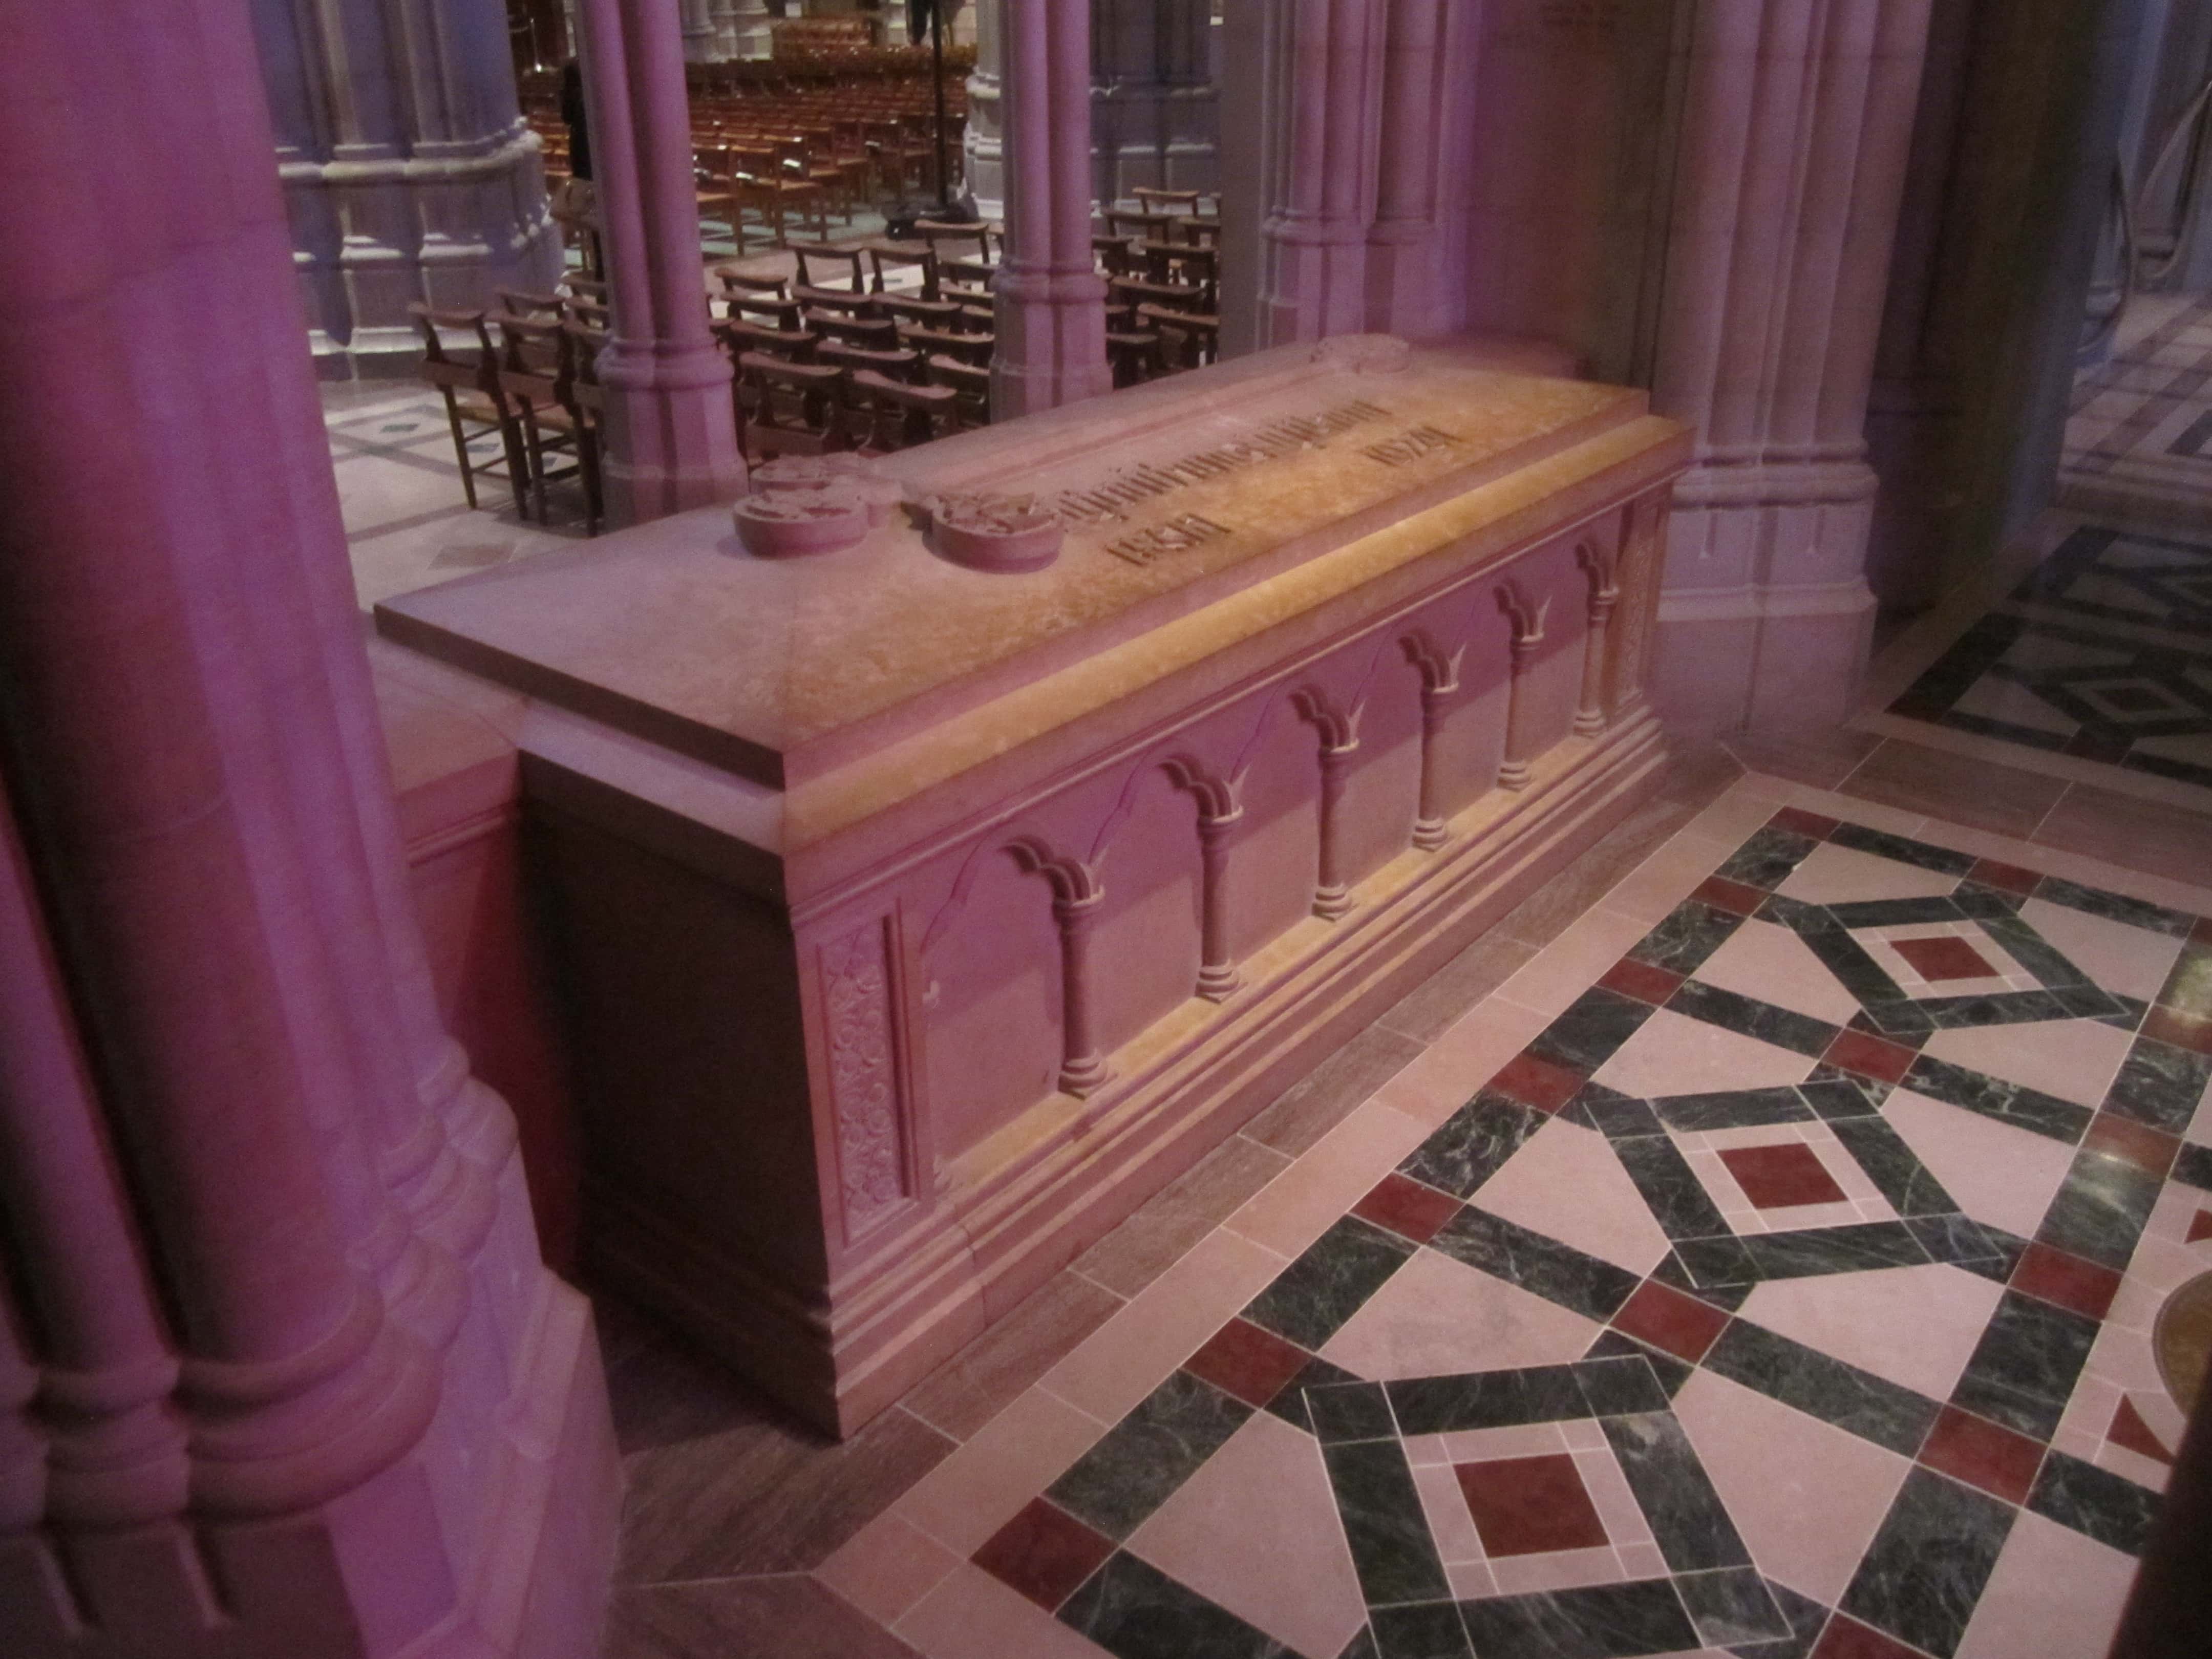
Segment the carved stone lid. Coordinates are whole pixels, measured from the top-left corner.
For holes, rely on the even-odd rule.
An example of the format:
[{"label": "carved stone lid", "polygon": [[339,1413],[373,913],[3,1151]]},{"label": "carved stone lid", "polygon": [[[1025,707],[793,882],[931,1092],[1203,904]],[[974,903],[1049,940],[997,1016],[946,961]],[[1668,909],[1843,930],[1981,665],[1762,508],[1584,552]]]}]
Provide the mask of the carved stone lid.
[{"label": "carved stone lid", "polygon": [[[870,470],[898,479],[916,504],[986,498],[1056,513],[1067,528],[1063,550],[1048,568],[1020,574],[967,569],[931,552],[922,511],[895,513],[857,545],[810,559],[750,557],[738,543],[728,507],[702,508],[385,602],[375,613],[384,635],[549,703],[759,785],[781,789],[827,773],[1238,595],[1255,595],[1407,516],[1605,435],[1640,429],[1623,453],[1672,444],[1680,428],[1648,417],[1643,392],[1504,369],[1468,344],[1416,348],[1364,337],[1280,349],[885,458]],[[1294,617],[1302,601],[1286,587],[1268,607],[1273,622]]]}]

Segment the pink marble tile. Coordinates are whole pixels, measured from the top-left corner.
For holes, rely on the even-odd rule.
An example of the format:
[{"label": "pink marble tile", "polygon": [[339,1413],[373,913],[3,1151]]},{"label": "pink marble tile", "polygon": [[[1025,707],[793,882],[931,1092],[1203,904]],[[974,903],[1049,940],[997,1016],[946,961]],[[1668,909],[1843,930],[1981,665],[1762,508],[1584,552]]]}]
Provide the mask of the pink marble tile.
[{"label": "pink marble tile", "polygon": [[1769,1577],[1830,1606],[1841,1595],[1910,1468],[1906,1460],[1707,1371],[1699,1371],[1676,1397],[1675,1410],[1759,1569]]},{"label": "pink marble tile", "polygon": [[1888,806],[1863,796],[1841,794],[1808,785],[1792,785],[1787,803],[1806,811],[1888,833],[1913,837],[1947,846],[1954,846],[1958,827],[1943,824],[1907,809]]},{"label": "pink marble tile", "polygon": [[1606,1448],[1608,1443],[1602,1430],[1594,1419],[1582,1419],[1566,1421],[1559,1425],[1562,1438],[1568,1449],[1577,1451]]},{"label": "pink marble tile", "polygon": [[1228,1233],[1293,1259],[1363,1197],[1430,1133],[1430,1128],[1376,1097],[1357,1109],[1223,1224]]},{"label": "pink marble tile", "polygon": [[1422,1465],[1413,1468],[1413,1478],[1440,1559],[1446,1565],[1484,1559],[1485,1553],[1454,1469],[1449,1467]]},{"label": "pink marble tile", "polygon": [[2117,921],[2031,897],[2022,908],[2021,917],[2103,988],[2146,1001],[2155,999],[2181,949],[2181,941]]},{"label": "pink marble tile", "polygon": [[2060,1449],[2086,1461],[2093,1461],[2105,1440],[2106,1429],[2127,1391],[2117,1382],[2094,1375],[2085,1375],[2076,1386],[2051,1441]]},{"label": "pink marble tile", "polygon": [[[1811,903],[1830,903],[1946,895],[1955,887],[1957,878],[1831,843],[1817,847],[1777,890],[1782,895]],[[1848,815],[1863,823],[1865,814],[1856,811]]]},{"label": "pink marble tile", "polygon": [[2163,1493],[2172,1474],[2169,1465],[2119,1445],[2107,1437],[2087,1459],[2094,1464],[2149,1490]]},{"label": "pink marble tile", "polygon": [[1444,1436],[1431,1434],[1403,1437],[1401,1444],[1410,1464],[1415,1467],[1439,1465],[1451,1461],[1445,1447]]},{"label": "pink marble tile", "polygon": [[1685,832],[1669,841],[1605,896],[1601,902],[1607,909],[1642,921],[1647,927],[1662,919],[1729,857],[1751,830],[1731,839],[1713,839]]},{"label": "pink marble tile", "polygon": [[2072,1162],[2072,1150],[2053,1140],[1900,1089],[1886,1103],[1884,1116],[1969,1216],[2032,1238]]},{"label": "pink marble tile", "polygon": [[1610,1448],[1577,1452],[1573,1457],[1588,1495],[1603,1522],[1607,1536],[1614,1546],[1653,1541],[1650,1526]]},{"label": "pink marble tile", "polygon": [[1600,1133],[1555,1117],[1540,1128],[1480,1190],[1482,1208],[1640,1275],[1649,1272],[1667,1253],[1668,1243],[1607,1143]]},{"label": "pink marble tile", "polygon": [[1425,1248],[1398,1271],[1322,1349],[1322,1357],[1363,1376],[1382,1380],[1555,1363],[1580,1358],[1601,1329],[1590,1320]]},{"label": "pink marble tile", "polygon": [[973,1564],[963,1561],[949,1577],[894,1626],[894,1632],[930,1659],[1004,1659],[1018,1655],[1023,1659],[1103,1659],[1105,1651]]},{"label": "pink marble tile", "polygon": [[824,1562],[815,1575],[832,1590],[882,1625],[891,1626],[960,1565],[963,1559],[894,1513],[885,1513],[864,1528]]},{"label": "pink marble tile", "polygon": [[1443,1032],[1425,1053],[1377,1091],[1376,1098],[1422,1123],[1425,1133],[1443,1121],[1543,1029],[1551,1016],[1492,996]]},{"label": "pink marble tile", "polygon": [[1793,931],[1755,918],[1744,923],[1695,973],[1700,981],[1755,998],[1838,1025],[1846,1024],[1860,1011],[1859,1002]]},{"label": "pink marble tile", "polygon": [[1667,1577],[1669,1571],[1662,1553],[1655,1543],[1636,1542],[1617,1546],[1616,1549],[1626,1578],[1631,1581]]},{"label": "pink marble tile", "polygon": [[1037,1387],[1028,1390],[899,1498],[890,1511],[964,1559],[1105,1434],[1107,1425]]},{"label": "pink marble tile", "polygon": [[1486,1561],[1474,1560],[1444,1564],[1446,1579],[1454,1598],[1462,1601],[1483,1599],[1501,1594]]},{"label": "pink marble tile", "polygon": [[1648,933],[1650,923],[1611,909],[1599,908],[1585,913],[1503,984],[1496,994],[1504,1000],[1549,1016],[1556,1016]]},{"label": "pink marble tile", "polygon": [[1558,1590],[1625,1581],[1622,1562],[1610,1546],[1528,1555],[1491,1558],[1488,1565],[1501,1595],[1518,1595]]},{"label": "pink marble tile", "polygon": [[2070,1019],[2009,1025],[1939,1030],[1929,1039],[1923,1052],[1935,1058],[2041,1091],[2093,1109],[2100,1105],[2133,1041],[2130,1032],[2088,1020]]},{"label": "pink marble tile", "polygon": [[1131,1537],[1130,1550],[1277,1640],[1302,1653],[1336,1655],[1366,1620],[1365,1607],[1316,1441],[1263,1412],[1254,1416]]},{"label": "pink marble tile", "polygon": [[1557,1454],[1570,1449],[1563,1431],[1566,1425],[1557,1423],[1540,1423],[1452,1432],[1438,1437],[1446,1461],[1453,1464]]},{"label": "pink marble tile", "polygon": [[2135,1559],[2032,1512],[2022,1512],[2014,1522],[1959,1648],[1957,1659],[2102,1659],[2107,1650],[2134,1575]]},{"label": "pink marble tile", "polygon": [[1753,1289],[1740,1314],[1741,1317],[1936,1400],[1948,1399],[2003,1293],[2002,1286],[1950,1265],[1931,1265],[1762,1283]]},{"label": "pink marble tile", "polygon": [[1768,1043],[1662,1009],[1655,1012],[1595,1074],[1595,1080],[1631,1096],[1642,1097],[1788,1085],[1804,1080],[1815,1061]]}]

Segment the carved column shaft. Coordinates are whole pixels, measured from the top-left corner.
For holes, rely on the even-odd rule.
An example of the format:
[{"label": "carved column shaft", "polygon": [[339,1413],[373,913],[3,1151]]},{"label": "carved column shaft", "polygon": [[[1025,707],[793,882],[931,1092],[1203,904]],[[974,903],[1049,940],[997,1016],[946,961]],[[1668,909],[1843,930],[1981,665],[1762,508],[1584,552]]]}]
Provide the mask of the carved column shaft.
[{"label": "carved column shaft", "polygon": [[1103,281],[1096,272],[1091,238],[1089,0],[1002,0],[1003,51],[1007,71],[1001,90],[1006,187],[1005,253],[995,284],[998,343],[993,366],[993,410],[1000,418],[1032,412],[1103,393],[1112,386],[1104,341]]},{"label": "carved column shaft", "polygon": [[1209,1000],[1222,1001],[1235,991],[1240,981],[1230,946],[1226,880],[1230,835],[1243,816],[1241,805],[1218,815],[1201,810],[1198,823],[1200,854],[1200,908],[1201,961],[1196,983],[1197,994]]},{"label": "carved column shaft", "polygon": [[1344,794],[1352,758],[1359,747],[1357,736],[1347,736],[1339,742],[1324,738],[1320,752],[1319,878],[1313,906],[1313,914],[1326,920],[1339,920],[1353,908],[1349,879],[1345,869]]},{"label": "carved column shaft", "polygon": [[1533,728],[1535,711],[1527,683],[1545,636],[1543,611],[1532,612],[1517,605],[1508,609],[1514,632],[1510,640],[1506,741],[1498,777],[1499,787],[1512,790],[1524,789],[1531,781],[1533,763],[1537,752],[1536,735]]},{"label": "carved column shaft", "polygon": [[975,66],[968,81],[967,119],[963,137],[964,171],[968,191],[975,198],[977,210],[985,219],[1002,219],[1006,210],[1002,79],[1003,0],[975,0],[967,9],[974,14],[973,37],[977,53]]},{"label": "carved column shaft", "polygon": [[1450,700],[1459,690],[1456,654],[1441,673],[1424,672],[1420,697],[1420,771],[1418,811],[1411,838],[1415,848],[1430,852],[1442,847],[1449,837],[1448,817],[1443,805],[1441,747],[1443,719]]},{"label": "carved column shaft", "polygon": [[1062,978],[1063,1059],[1059,1076],[1060,1090],[1079,1097],[1087,1097],[1107,1080],[1109,1073],[1103,1055],[1097,1051],[1092,1030],[1090,988],[1090,939],[1105,896],[1102,889],[1076,897],[1055,896],[1053,913],[1060,932]]},{"label": "carved column shaft", "polygon": [[1590,590],[1586,620],[1583,667],[1577,710],[1571,729],[1579,736],[1595,736],[1607,728],[1606,683],[1609,657],[1608,637],[1611,617],[1618,600],[1617,560],[1589,543],[1577,547],[1577,558],[1589,580]]},{"label": "carved column shaft", "polygon": [[599,363],[606,401],[605,477],[611,519],[632,524],[743,495],[745,471],[735,434],[731,363],[711,337],[701,291],[699,228],[686,82],[676,15],[664,0],[599,0],[581,9],[582,58],[612,307],[611,338]]}]

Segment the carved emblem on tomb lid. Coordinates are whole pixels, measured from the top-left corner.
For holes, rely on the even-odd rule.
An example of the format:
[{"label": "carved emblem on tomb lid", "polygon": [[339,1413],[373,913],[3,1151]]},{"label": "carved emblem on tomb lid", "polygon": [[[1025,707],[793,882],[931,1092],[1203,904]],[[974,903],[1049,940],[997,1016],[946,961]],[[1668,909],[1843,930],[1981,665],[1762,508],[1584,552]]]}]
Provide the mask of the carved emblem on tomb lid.
[{"label": "carved emblem on tomb lid", "polygon": [[821,949],[820,957],[830,1096],[836,1123],[841,1189],[848,1233],[861,1234],[906,1195],[889,957],[884,924],[877,921]]}]

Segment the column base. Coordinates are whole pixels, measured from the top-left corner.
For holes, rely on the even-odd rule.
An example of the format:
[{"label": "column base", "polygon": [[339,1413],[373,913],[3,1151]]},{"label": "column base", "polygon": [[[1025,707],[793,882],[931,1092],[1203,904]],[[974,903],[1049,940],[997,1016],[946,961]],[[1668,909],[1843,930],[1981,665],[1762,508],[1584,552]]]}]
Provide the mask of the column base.
[{"label": "column base", "polygon": [[1876,602],[1863,580],[1816,587],[1676,591],[1662,594],[1654,633],[1653,700],[1672,730],[1694,734],[1815,728],[1837,725],[1853,714],[1871,647]]}]

